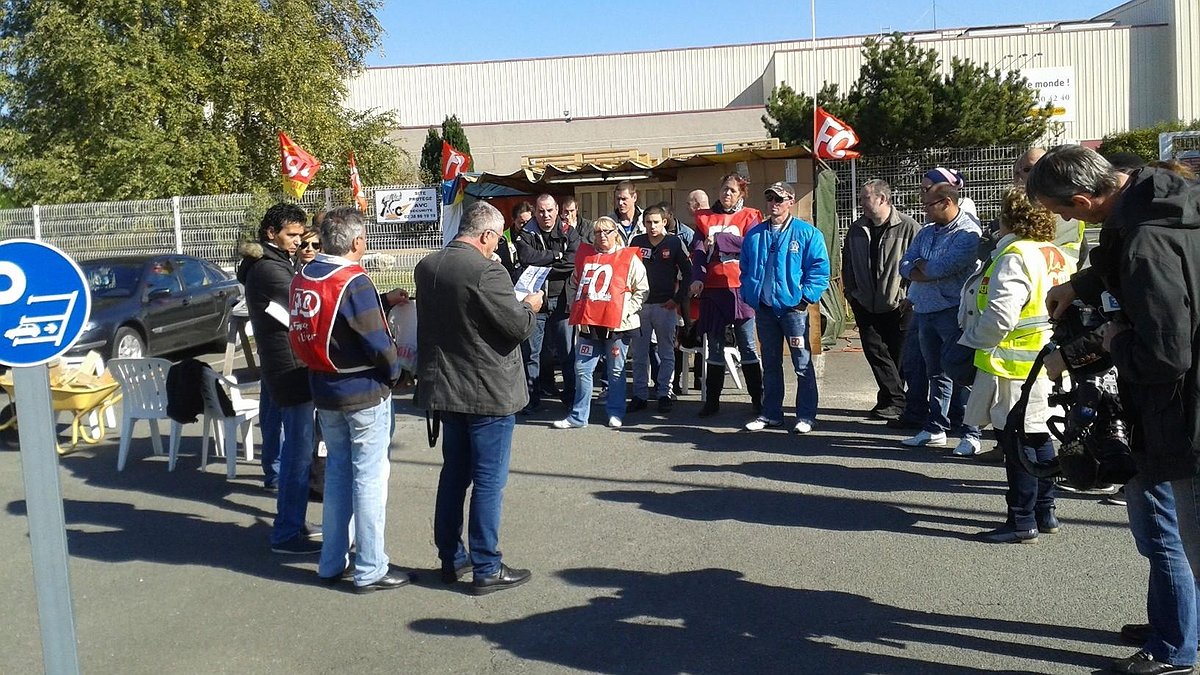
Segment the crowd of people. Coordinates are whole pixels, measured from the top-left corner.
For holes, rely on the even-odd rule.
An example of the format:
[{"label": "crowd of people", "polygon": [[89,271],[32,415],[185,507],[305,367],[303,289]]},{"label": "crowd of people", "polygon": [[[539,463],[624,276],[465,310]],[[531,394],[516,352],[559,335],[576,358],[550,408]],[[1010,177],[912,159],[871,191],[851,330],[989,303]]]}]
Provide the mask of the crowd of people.
[{"label": "crowd of people", "polygon": [[[858,194],[861,213],[843,239],[841,281],[878,391],[870,415],[912,432],[903,447],[946,447],[958,436],[953,455],[1003,461],[1008,486],[1004,523],[979,535],[992,543],[1032,543],[1062,527],[1055,514],[1055,480],[1034,468],[1049,465],[1057,450],[1049,428],[1051,385],[1065,374],[1083,380],[1102,362],[1114,366],[1135,473],[1124,493],[1137,550],[1151,561],[1146,624],[1128,624],[1121,635],[1142,649],[1111,667],[1116,673],[1190,673],[1197,651],[1200,545],[1200,353],[1199,270],[1200,186],[1183,164],[1143,167],[1125,157],[1107,158],[1075,145],[1018,156],[997,219],[982,224],[958,170],[936,166],[921,178],[921,222],[897,210],[885,180],[867,180]],[[690,226],[665,203],[641,208],[635,183],[617,184],[612,213],[588,222],[573,199],[544,194],[513,209],[511,224],[486,201],[466,208],[455,240],[419,263],[415,273],[418,325],[416,407],[428,411],[431,445],[441,434],[443,462],[435,504],[434,535],[443,581],[451,585],[471,574],[470,593],[483,594],[523,585],[532,574],[504,563],[499,548],[501,505],[516,421],[557,397],[566,414],[551,425],[564,430],[586,427],[598,402],[609,427],[622,428],[654,401],[658,415],[680,414],[674,404],[683,377],[700,377],[702,418],[718,413],[732,346],[753,410],[745,431],[785,428],[802,435],[818,426],[818,389],[809,324],[832,276],[824,234],[795,215],[795,187],[779,181],[763,189],[766,214],[746,205],[749,181],[735,172],[722,178],[711,206],[703,189],[689,194]],[[384,544],[392,390],[402,374],[385,316],[391,306],[411,302],[405,289],[379,293],[358,263],[366,249],[366,221],[351,207],[314,217],[283,203],[269,209],[239,268],[264,370],[262,408],[264,481],[279,492],[270,545],[277,553],[320,553],[319,576],[328,585],[349,577],[358,593],[404,586],[411,578],[389,564]],[[328,448],[323,523],[319,530],[305,521],[315,419]],[[1053,321],[1080,302],[1109,312],[1106,323],[1067,345],[1052,344]],[[784,411],[784,345],[796,378],[793,422]],[[1090,253],[1083,236],[1086,224],[1101,225],[1100,244]],[[541,286],[516,292],[533,270]],[[981,436],[988,427],[997,447],[985,452]],[[680,348],[697,354],[704,364],[688,364]]]}]

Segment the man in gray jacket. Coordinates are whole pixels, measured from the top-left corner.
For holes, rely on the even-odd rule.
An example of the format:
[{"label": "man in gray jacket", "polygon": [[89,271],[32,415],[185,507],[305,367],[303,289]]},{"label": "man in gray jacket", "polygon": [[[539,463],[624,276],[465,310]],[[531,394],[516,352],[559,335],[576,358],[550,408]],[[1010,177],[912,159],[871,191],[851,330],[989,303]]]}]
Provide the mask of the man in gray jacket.
[{"label": "man in gray jacket", "polygon": [[899,273],[900,262],[920,227],[915,220],[892,207],[890,186],[885,181],[876,179],[865,182],[860,192],[859,199],[864,215],[850,225],[845,240],[842,259],[842,273],[845,295],[852,309],[860,334],[862,348],[878,386],[877,403],[870,413],[882,419],[899,419],[905,406],[905,391],[901,376],[901,352],[911,311],[906,296],[907,283]]},{"label": "man in gray jacket", "polygon": [[[503,565],[498,544],[503,488],[507,480],[515,413],[528,403],[520,344],[532,334],[544,294],[539,291],[518,302],[509,274],[491,257],[502,237],[504,223],[502,214],[486,202],[477,202],[465,210],[456,239],[418,263],[415,271],[418,323],[418,385],[414,403],[439,417],[444,429],[442,445],[443,461],[435,504],[434,533],[444,583],[453,583],[473,568],[472,594],[480,595],[524,584],[532,573]],[[469,556],[462,540],[464,499],[473,482],[468,530]]]}]

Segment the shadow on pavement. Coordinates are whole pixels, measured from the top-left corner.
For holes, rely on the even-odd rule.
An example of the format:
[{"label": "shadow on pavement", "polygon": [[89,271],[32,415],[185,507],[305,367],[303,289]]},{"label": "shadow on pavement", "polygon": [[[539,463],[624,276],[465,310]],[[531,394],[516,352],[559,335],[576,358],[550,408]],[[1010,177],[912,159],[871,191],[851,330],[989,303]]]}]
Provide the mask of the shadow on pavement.
[{"label": "shadow on pavement", "polygon": [[884,531],[973,541],[970,535],[943,529],[947,526],[981,528],[994,526],[990,521],[936,514],[914,514],[896,506],[872,501],[820,495],[798,494],[742,488],[683,490],[671,493],[633,490],[596,492],[593,496],[606,501],[635,504],[649,512],[696,521],[732,520],[749,523],[839,531]]},{"label": "shadow on pavement", "polygon": [[[587,568],[567,570],[559,575],[572,585],[600,589],[614,589],[611,595],[592,598],[588,604],[495,623],[427,618],[409,624],[418,633],[447,636],[479,636],[521,659],[535,660],[589,672],[638,674],[772,672],[896,673],[900,672],[943,673],[993,672],[995,668],[974,668],[956,663],[931,663],[905,654],[911,644],[926,644],[985,654],[997,660],[1025,659],[1095,669],[1107,664],[1107,657],[1027,643],[1026,636],[1099,643],[1111,642],[1111,632],[1084,628],[923,612],[883,605],[852,593],[774,587],[744,580],[739,572],[723,569],[658,574],[616,569]],[[879,653],[867,653],[853,646],[866,643]]]},{"label": "shadow on pavement", "polygon": [[679,472],[719,473],[726,472],[792,483],[864,492],[888,493],[899,492],[920,492],[994,494],[1006,488],[1002,475],[999,480],[962,481],[931,477],[920,473],[892,468],[870,467],[855,467],[814,462],[755,461],[736,464],[714,465],[689,464],[676,466],[673,470]]}]

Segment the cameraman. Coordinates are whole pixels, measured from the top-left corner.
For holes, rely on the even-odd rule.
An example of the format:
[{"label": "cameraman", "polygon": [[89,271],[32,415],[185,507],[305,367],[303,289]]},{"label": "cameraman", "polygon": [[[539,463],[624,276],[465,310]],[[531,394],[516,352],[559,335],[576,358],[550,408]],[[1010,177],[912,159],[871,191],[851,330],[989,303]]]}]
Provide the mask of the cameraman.
[{"label": "cameraman", "polygon": [[1197,657],[1197,594],[1193,572],[1200,560],[1200,520],[1196,500],[1200,440],[1200,342],[1194,339],[1200,329],[1200,186],[1161,168],[1144,168],[1128,175],[1120,173],[1095,151],[1067,144],[1050,150],[1034,167],[1027,181],[1028,195],[1063,217],[1103,224],[1099,247],[1091,253],[1092,266],[1047,293],[1047,308],[1057,318],[1076,297],[1096,307],[1102,306],[1101,292],[1107,290],[1119,303],[1124,315],[1097,329],[1091,350],[1059,350],[1046,361],[1051,378],[1067,367],[1082,367],[1108,353],[1118,371],[1121,396],[1130,427],[1131,448],[1140,473],[1126,486],[1130,527],[1139,551],[1151,562],[1147,608],[1151,628],[1141,651],[1111,664],[1113,672],[1147,674],[1190,673]]}]

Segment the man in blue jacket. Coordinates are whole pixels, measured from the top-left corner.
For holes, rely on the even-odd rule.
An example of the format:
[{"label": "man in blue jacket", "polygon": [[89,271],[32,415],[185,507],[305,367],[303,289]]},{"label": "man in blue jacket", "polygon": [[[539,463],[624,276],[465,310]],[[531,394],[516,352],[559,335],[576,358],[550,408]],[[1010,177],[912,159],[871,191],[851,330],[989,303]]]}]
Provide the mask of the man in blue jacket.
[{"label": "man in blue jacket", "polygon": [[744,238],[741,257],[741,292],[743,300],[756,310],[757,332],[762,351],[763,385],[763,402],[761,415],[744,426],[749,432],[782,426],[784,385],[782,363],[782,344],[786,339],[798,381],[794,433],[807,433],[812,429],[816,416],[818,401],[817,383],[812,361],[812,345],[808,344],[808,306],[818,302],[829,284],[829,258],[822,233],[811,224],[792,216],[790,210],[795,201],[795,189],[787,182],[776,182],[766,189],[768,220],[754,227]]}]

